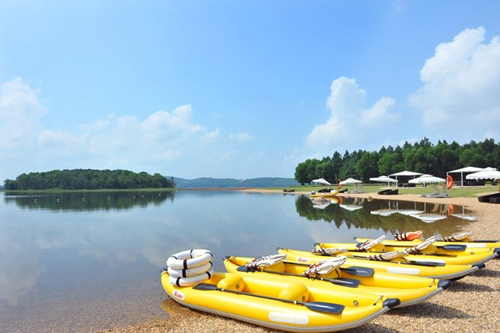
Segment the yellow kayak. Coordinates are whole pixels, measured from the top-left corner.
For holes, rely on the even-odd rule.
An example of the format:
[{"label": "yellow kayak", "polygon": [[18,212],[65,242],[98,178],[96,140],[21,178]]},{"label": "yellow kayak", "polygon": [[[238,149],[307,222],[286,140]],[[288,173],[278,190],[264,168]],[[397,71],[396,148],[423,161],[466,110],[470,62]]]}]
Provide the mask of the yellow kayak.
[{"label": "yellow kayak", "polygon": [[310,194],[310,198],[333,198],[337,196],[338,192],[337,190],[331,190],[331,192],[315,192]]},{"label": "yellow kayak", "polygon": [[[440,263],[466,265],[482,264],[498,256],[498,252],[494,249],[489,248],[473,249],[466,251],[448,251],[444,249],[438,248],[432,244],[420,252],[412,254],[408,254],[404,257],[406,260],[419,261],[430,261]],[[395,246],[387,245],[384,243],[377,244],[368,250],[364,251],[358,249],[358,245],[362,243],[360,238],[358,237],[359,243],[315,243],[316,248],[340,248],[347,249],[348,252],[342,254],[351,257],[356,257],[358,256],[367,257],[386,252],[395,251],[402,251],[409,247],[403,246]]]},{"label": "yellow kayak", "polygon": [[194,309],[227,317],[274,329],[296,332],[332,332],[357,327],[371,321],[399,304],[399,300],[384,297],[369,293],[354,293],[347,287],[345,292],[337,288],[332,288],[320,281],[309,281],[299,282],[286,277],[255,274],[214,273],[209,280],[194,286],[186,287],[179,287],[171,284],[168,272],[164,270],[161,275],[161,282],[164,289],[172,299],[180,304]]},{"label": "yellow kayak", "polygon": [[[365,258],[348,258],[346,262],[341,268],[360,267],[371,268],[378,271],[396,274],[403,274],[441,279],[456,280],[485,267],[485,264],[471,265],[460,265],[440,264],[432,265],[432,263],[422,262],[424,263],[398,261],[394,262],[376,261],[369,260]],[[318,254],[307,251],[296,250],[279,248],[279,254],[287,254],[287,260],[296,261],[310,264],[325,260],[328,256]]]},{"label": "yellow kayak", "polygon": [[[420,303],[439,293],[450,286],[451,282],[447,280],[441,280],[415,276],[401,275],[374,271],[368,276],[358,276],[349,274],[348,270],[335,269],[321,276],[317,279],[332,287],[338,287],[349,290],[354,293],[363,292],[369,292],[378,295],[383,295],[389,298],[398,298],[402,303],[397,307],[404,307]],[[281,261],[269,267],[255,269],[247,268],[246,265],[252,262],[256,258],[236,257],[225,257],[224,262],[226,270],[231,273],[248,274],[252,274],[266,276],[285,276],[290,277],[291,281],[297,281],[302,282],[311,279],[303,274],[311,265],[294,261]]]},{"label": "yellow kayak", "polygon": [[[433,243],[434,247],[445,249],[451,249],[455,248],[455,251],[463,250],[464,251],[488,248],[498,250],[495,252],[500,252],[500,241],[496,240],[478,240],[467,239],[459,241],[449,241],[439,240]],[[415,239],[410,241],[385,240],[381,243],[384,245],[396,247],[411,247],[424,242],[420,239]],[[366,241],[371,239],[361,238],[357,238],[357,241],[362,242]]]}]

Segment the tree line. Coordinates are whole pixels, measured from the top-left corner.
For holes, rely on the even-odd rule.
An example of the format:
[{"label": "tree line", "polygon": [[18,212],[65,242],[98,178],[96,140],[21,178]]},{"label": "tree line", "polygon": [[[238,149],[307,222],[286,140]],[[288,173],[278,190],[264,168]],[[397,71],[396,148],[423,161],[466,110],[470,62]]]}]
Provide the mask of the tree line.
[{"label": "tree line", "polygon": [[57,189],[74,190],[117,189],[163,188],[175,188],[175,183],[173,178],[167,178],[157,173],[151,175],[145,172],[136,173],[131,171],[123,170],[105,170],[83,169],[76,169],[72,170],[54,170],[46,172],[38,172],[24,173],[20,175],[14,180],[8,179],[4,181],[4,190],[34,190]]},{"label": "tree line", "polygon": [[298,164],[295,170],[295,179],[302,184],[311,183],[312,179],[323,178],[332,183],[337,183],[338,179],[356,178],[368,183],[369,178],[381,175],[387,175],[405,170],[409,170],[445,178],[446,172],[468,166],[485,167],[500,167],[500,144],[496,143],[494,139],[486,139],[482,142],[471,141],[465,144],[461,145],[454,141],[450,144],[445,141],[439,141],[435,146],[426,137],[419,142],[411,143],[405,142],[403,146],[383,147],[378,151],[369,151],[361,150],[350,152],[346,151],[343,155],[336,151],[330,156],[320,159],[309,159]]}]

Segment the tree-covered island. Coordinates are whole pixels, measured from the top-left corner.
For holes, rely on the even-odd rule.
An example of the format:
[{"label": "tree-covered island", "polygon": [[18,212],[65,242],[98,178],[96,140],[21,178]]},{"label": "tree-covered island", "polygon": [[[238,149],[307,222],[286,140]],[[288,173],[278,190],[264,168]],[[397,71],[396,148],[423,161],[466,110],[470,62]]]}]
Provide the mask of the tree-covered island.
[{"label": "tree-covered island", "polygon": [[106,170],[84,169],[76,169],[72,170],[55,170],[44,172],[38,172],[24,173],[18,176],[13,180],[8,179],[4,181],[4,190],[45,190],[51,189],[72,190],[88,190],[111,189],[134,189],[157,188],[175,188],[175,181],[171,178],[167,178],[157,173],[151,175],[145,172],[136,173],[131,171],[123,170]]}]

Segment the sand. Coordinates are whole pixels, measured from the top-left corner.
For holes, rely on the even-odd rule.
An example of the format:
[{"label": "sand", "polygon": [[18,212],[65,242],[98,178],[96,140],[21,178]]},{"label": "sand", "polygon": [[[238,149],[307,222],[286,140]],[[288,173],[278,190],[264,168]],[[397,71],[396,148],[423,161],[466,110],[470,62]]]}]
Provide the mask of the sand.
[{"label": "sand", "polygon": [[[454,281],[449,289],[423,303],[410,307],[392,310],[368,324],[344,332],[378,332],[382,333],[405,332],[500,332],[500,316],[497,311],[500,307],[500,259],[495,259],[488,262],[485,268],[458,281]],[[112,330],[109,332],[278,332],[237,321],[188,309],[177,304],[171,300],[166,300],[162,304],[169,317],[168,319],[157,319],[137,325]],[[436,202],[463,205],[474,212],[478,220],[467,225],[467,231],[473,231],[475,239],[500,239],[500,204],[481,203],[475,198],[422,198],[415,195],[382,196],[371,193],[366,194],[341,194],[346,197],[361,197],[388,200],[402,200],[422,202]],[[250,192],[283,193],[280,191],[244,190]]]}]

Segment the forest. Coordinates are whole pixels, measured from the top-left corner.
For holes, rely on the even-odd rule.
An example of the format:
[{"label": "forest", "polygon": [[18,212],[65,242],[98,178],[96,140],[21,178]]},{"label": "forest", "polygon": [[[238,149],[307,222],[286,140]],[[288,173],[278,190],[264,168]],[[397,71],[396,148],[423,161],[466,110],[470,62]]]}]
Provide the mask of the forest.
[{"label": "forest", "polygon": [[440,177],[446,177],[446,172],[468,166],[500,168],[500,144],[496,143],[494,139],[486,139],[482,142],[471,141],[465,144],[461,145],[454,141],[450,144],[445,141],[439,141],[435,145],[426,138],[412,144],[405,141],[404,146],[382,147],[378,152],[361,150],[350,152],[346,151],[342,156],[337,150],[330,156],[320,159],[309,159],[298,164],[295,170],[295,179],[302,184],[311,183],[312,179],[323,178],[332,183],[337,183],[339,179],[353,178],[368,182],[369,178],[392,174],[400,171],[407,170],[428,174]]},{"label": "forest", "polygon": [[4,180],[4,190],[40,190],[53,189],[76,190],[115,189],[167,188],[175,188],[175,181],[171,178],[167,178],[157,173],[151,175],[145,172],[136,173],[131,171],[123,170],[106,170],[84,169],[76,169],[72,170],[54,170],[46,172],[38,172],[24,173],[20,175],[14,180]]}]

